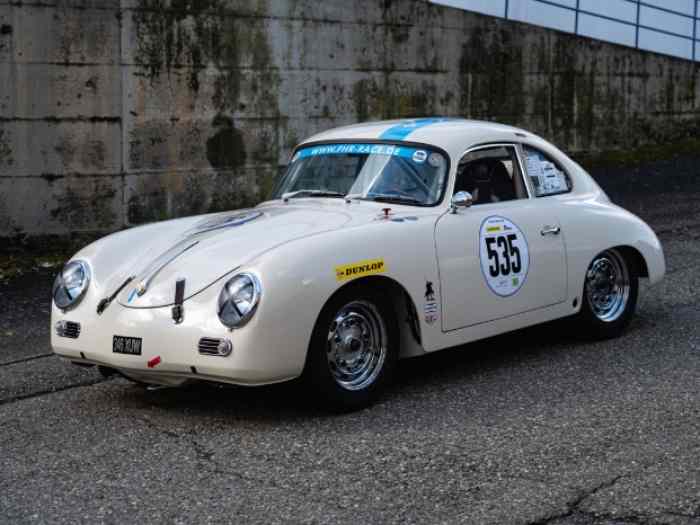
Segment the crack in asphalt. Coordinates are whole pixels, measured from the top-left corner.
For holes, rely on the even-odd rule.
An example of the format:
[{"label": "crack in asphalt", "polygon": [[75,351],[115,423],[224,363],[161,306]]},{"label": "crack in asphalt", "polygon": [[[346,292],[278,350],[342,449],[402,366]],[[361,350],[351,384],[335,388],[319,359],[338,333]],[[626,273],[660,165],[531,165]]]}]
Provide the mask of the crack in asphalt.
[{"label": "crack in asphalt", "polygon": [[[160,427],[149,417],[137,417],[133,419],[143,423],[152,430],[172,439],[189,444],[203,467],[208,468],[211,473],[226,476],[232,476],[238,480],[283,491],[291,491],[309,500],[309,491],[299,490],[294,487],[280,484],[270,479],[263,479],[234,470],[214,459],[215,453],[195,438]],[[525,475],[482,471],[477,473],[489,480],[495,478],[515,480],[548,485],[554,484],[553,481]],[[312,500],[321,502],[326,500],[311,497]],[[601,486],[595,490],[605,488]]]},{"label": "crack in asphalt", "polygon": [[586,515],[586,512],[579,509],[580,505],[587,499],[591,497],[601,490],[612,487],[617,482],[624,477],[631,475],[630,473],[626,474],[619,474],[607,481],[601,483],[591,489],[582,491],[578,496],[566,503],[566,511],[546,516],[538,520],[530,522],[529,525],[546,525],[560,519],[570,517],[577,513]]},{"label": "crack in asphalt", "polygon": [[[558,520],[577,515],[599,520],[603,519],[614,520],[620,523],[645,524],[650,523],[649,519],[671,516],[690,519],[700,518],[700,506],[693,515],[667,511],[653,516],[644,515],[634,516],[617,516],[610,514],[601,514],[582,511],[579,507],[587,499],[593,496],[599,491],[614,486],[620,479],[634,475],[631,473],[618,475],[609,480],[581,493],[574,499],[566,503],[566,511],[554,514],[532,522],[528,525],[546,525]],[[254,476],[246,475],[237,470],[233,470],[214,459],[214,453],[196,439],[161,427],[147,417],[136,417],[136,421],[140,421],[154,431],[178,441],[188,443],[192,448],[198,459],[206,464],[211,472],[217,474],[234,476],[240,480],[274,488],[280,490],[290,490],[308,496],[307,492],[297,491],[290,487],[283,486],[270,480],[264,480]],[[90,387],[113,380],[115,378],[100,378],[85,382],[67,385],[57,388],[16,396],[0,401],[1,406],[24,400],[45,396],[77,388]],[[549,480],[517,474],[489,473],[484,471],[483,475],[504,477],[510,479],[547,484],[553,483]],[[30,357],[13,362],[0,364],[2,366],[49,357],[54,354],[48,354]],[[641,469],[645,470],[648,466]]]},{"label": "crack in asphalt", "polygon": [[8,366],[11,365],[18,364],[34,360],[51,357],[55,354],[51,353],[41,354],[31,356],[10,361],[0,362],[0,367]]},{"label": "crack in asphalt", "polygon": [[223,465],[214,459],[215,452],[210,451],[206,445],[200,443],[197,439],[165,429],[159,426],[148,417],[136,417],[135,420],[143,422],[152,430],[166,436],[179,441],[188,443],[194,451],[198,459],[206,464],[212,473],[224,475],[231,475],[240,480],[274,488],[280,490],[292,490],[296,493],[302,495],[307,496],[307,492],[297,491],[290,487],[283,486],[271,480],[257,478],[257,477],[244,474],[239,471],[229,469],[226,465]]},{"label": "crack in asphalt", "polygon": [[609,521],[622,524],[637,524],[648,525],[657,524],[666,516],[678,517],[690,520],[700,518],[700,506],[691,514],[686,514],[673,511],[664,511],[651,515],[643,513],[618,516],[611,513],[599,513],[582,510],[580,506],[586,500],[602,490],[613,487],[620,479],[631,477],[642,472],[655,463],[651,463],[636,471],[623,474],[619,474],[607,481],[603,482],[589,490],[584,491],[566,504],[566,511],[550,515],[529,523],[528,525],[547,525],[559,520],[577,516],[588,518],[597,521]]},{"label": "crack in asphalt", "polygon": [[578,512],[584,514],[586,513],[580,510],[579,509],[580,505],[586,500],[600,491],[611,487],[621,479],[630,475],[629,473],[627,474],[620,474],[609,480],[603,482],[589,490],[585,490],[575,498],[566,504],[566,511],[561,513],[546,517],[541,520],[532,522],[530,525],[544,525],[558,519],[569,517]]},{"label": "crack in asphalt", "polygon": [[50,389],[37,391],[26,394],[15,395],[5,399],[0,399],[0,406],[8,405],[17,402],[49,395],[77,388],[94,386],[94,385],[112,380],[112,378],[99,378],[79,383],[74,383]]}]

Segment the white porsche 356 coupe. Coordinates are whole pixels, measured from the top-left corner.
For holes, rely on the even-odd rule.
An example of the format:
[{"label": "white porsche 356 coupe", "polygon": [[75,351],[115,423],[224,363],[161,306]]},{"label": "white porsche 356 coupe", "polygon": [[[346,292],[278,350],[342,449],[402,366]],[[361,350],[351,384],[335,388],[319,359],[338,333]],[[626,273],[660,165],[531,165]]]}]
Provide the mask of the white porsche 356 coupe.
[{"label": "white porsche 356 coupe", "polygon": [[527,131],[497,124],[454,119],[420,119],[348,126],[316,135],[298,146],[271,199],[251,209],[160,222],[115,233],[84,248],[67,263],[53,286],[52,347],[57,354],[79,364],[94,364],[142,383],[175,386],[194,380],[257,386],[301,377],[318,399],[343,410],[364,406],[374,400],[391,376],[398,358],[420,355],[559,318],[574,317],[582,334],[605,338],[620,334],[633,316],[641,276],[656,284],[666,272],[663,252],[657,237],[643,221],[612,203],[589,175],[557,148]]}]

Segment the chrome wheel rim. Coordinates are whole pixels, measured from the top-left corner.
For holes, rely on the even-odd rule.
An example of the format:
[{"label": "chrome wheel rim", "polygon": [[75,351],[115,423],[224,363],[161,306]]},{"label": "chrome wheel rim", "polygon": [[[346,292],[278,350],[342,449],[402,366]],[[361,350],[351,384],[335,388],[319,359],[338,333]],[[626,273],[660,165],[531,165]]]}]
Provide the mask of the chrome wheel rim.
[{"label": "chrome wheel rim", "polygon": [[387,331],[386,326],[378,310],[373,304],[363,301],[354,301],[342,307],[333,318],[329,328],[327,346],[327,359],[330,371],[336,383],[344,389],[352,391],[361,390],[371,385],[377,378],[381,371],[385,361],[387,352]]},{"label": "chrome wheel rim", "polygon": [[628,270],[624,260],[620,254],[614,250],[609,250],[597,256],[590,265],[586,275],[586,296],[592,312],[598,319],[604,322],[612,322],[620,318],[626,309],[630,293],[630,282]]}]

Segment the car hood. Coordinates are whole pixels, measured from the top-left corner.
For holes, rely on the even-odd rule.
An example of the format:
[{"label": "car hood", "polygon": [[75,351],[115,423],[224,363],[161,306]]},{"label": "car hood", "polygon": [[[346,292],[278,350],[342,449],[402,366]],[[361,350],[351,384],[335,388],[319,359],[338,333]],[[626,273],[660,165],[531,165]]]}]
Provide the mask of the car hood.
[{"label": "car hood", "polygon": [[282,244],[311,235],[339,229],[352,223],[355,216],[339,207],[279,204],[198,217],[153,225],[153,232],[147,226],[128,245],[137,249],[140,245],[144,245],[143,251],[135,256],[133,264],[121,269],[120,283],[130,276],[134,279],[118,294],[117,301],[124,306],[134,308],[149,308],[166,306],[174,303],[176,281],[185,278],[185,299],[195,295],[222,277],[242,266],[261,254]]}]

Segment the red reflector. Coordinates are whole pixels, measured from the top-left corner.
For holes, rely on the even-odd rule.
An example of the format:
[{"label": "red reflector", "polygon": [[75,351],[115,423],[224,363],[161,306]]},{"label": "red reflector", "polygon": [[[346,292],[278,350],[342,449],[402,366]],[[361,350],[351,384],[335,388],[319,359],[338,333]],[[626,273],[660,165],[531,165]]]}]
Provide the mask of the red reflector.
[{"label": "red reflector", "polygon": [[150,368],[153,368],[162,362],[160,356],[156,356],[147,362],[147,366]]}]

